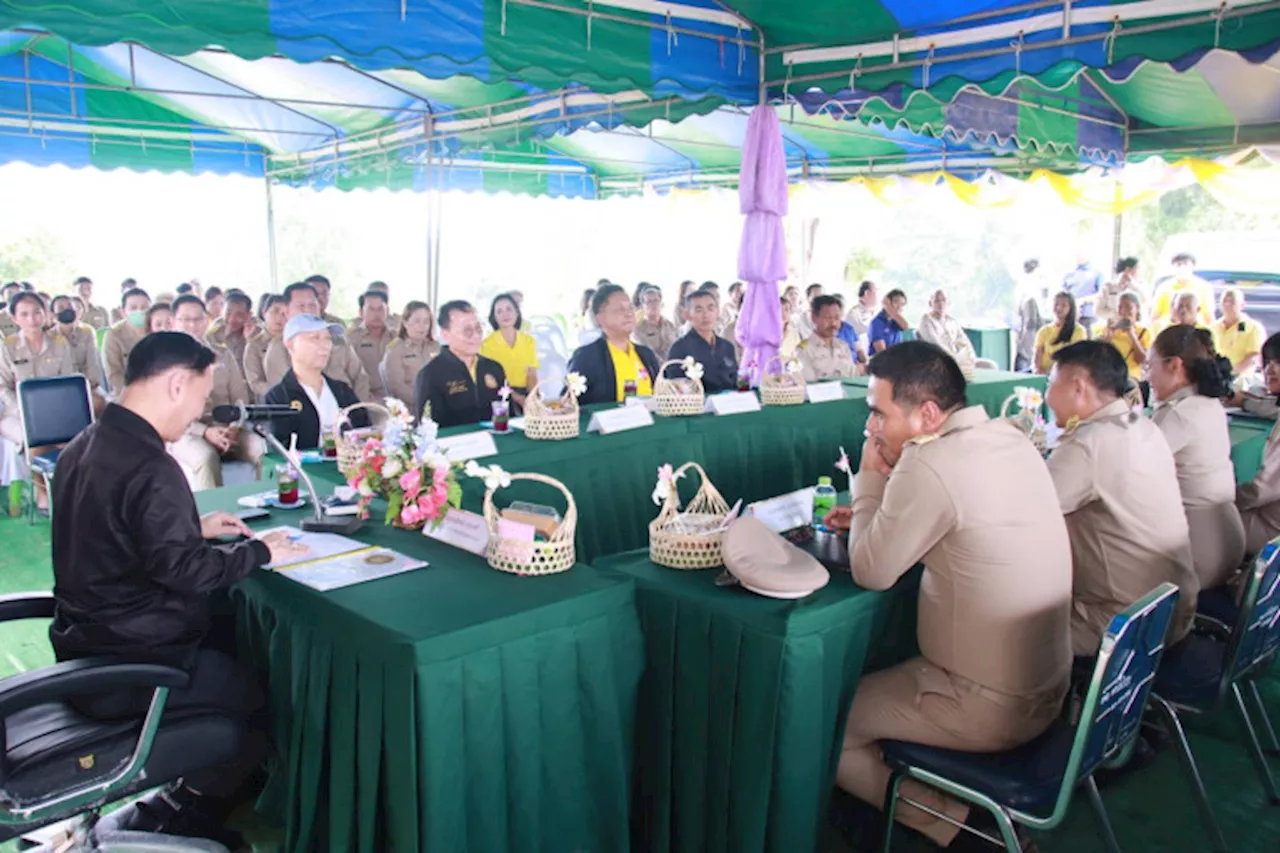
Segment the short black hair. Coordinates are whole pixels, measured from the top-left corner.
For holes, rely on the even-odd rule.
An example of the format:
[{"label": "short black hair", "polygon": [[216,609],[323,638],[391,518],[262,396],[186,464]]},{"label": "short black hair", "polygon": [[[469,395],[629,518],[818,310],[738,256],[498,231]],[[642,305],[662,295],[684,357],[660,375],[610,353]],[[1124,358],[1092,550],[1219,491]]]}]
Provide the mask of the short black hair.
[{"label": "short black hair", "polygon": [[635,308],[640,308],[643,295],[652,285],[647,282],[641,281],[637,286],[634,292],[632,301]]},{"label": "short black hair", "polygon": [[70,304],[74,310],[74,304],[71,297],[67,295],[57,295],[51,300],[50,307],[57,304],[59,300],[64,300]]},{"label": "short black hair", "polygon": [[735,281],[729,286],[729,290],[730,294],[739,292],[743,289],[744,285],[742,281]]},{"label": "short black hair", "polygon": [[1280,332],[1267,337],[1261,349],[1261,355],[1264,365],[1271,361],[1280,360]]},{"label": "short black hair", "polygon": [[463,300],[453,300],[443,304],[440,308],[438,313],[437,322],[438,327],[442,329],[449,329],[451,324],[450,316],[452,312],[475,313],[475,308],[470,302]]},{"label": "short black hair", "polygon": [[124,289],[137,288],[137,283],[136,278],[128,277],[121,282],[121,288]]},{"label": "short black hair", "polygon": [[715,282],[710,280],[703,282],[699,289],[712,291],[718,293],[719,289],[719,285]]},{"label": "short black hair", "polygon": [[327,288],[331,288],[331,284],[329,280],[326,276],[319,274],[314,274],[305,279],[305,283],[312,285],[314,287],[315,284],[322,284]]},{"label": "short black hair", "polygon": [[[176,294],[180,295],[184,295],[193,293],[194,289],[190,283],[180,283],[175,289]],[[214,290],[211,287],[210,291]]]},{"label": "short black hair", "polygon": [[381,291],[373,290],[368,290],[358,296],[358,308],[362,311],[368,298],[380,299],[386,306],[387,302],[387,294]]},{"label": "short black hair", "polygon": [[496,308],[499,303],[504,300],[509,301],[515,309],[516,315],[516,322],[515,327],[518,331],[523,325],[523,318],[521,309],[519,303],[511,292],[505,292],[499,294],[492,299],[488,317],[488,321],[492,329],[496,331],[499,327],[496,317]]},{"label": "short black hair", "polygon": [[1038,268],[1040,264],[1039,260],[1035,258],[1025,260],[1023,264],[1024,273],[1029,274],[1034,272]]},{"label": "short black hair", "polygon": [[211,300],[216,297],[225,296],[223,291],[220,287],[212,286],[205,289],[205,300]]},{"label": "short black hair", "polygon": [[79,276],[73,283],[73,287],[78,286],[82,284],[92,284],[91,278],[84,276]]},{"label": "short black hair", "polygon": [[891,301],[901,296],[906,301],[907,297],[903,290],[899,288],[891,289],[884,298]]},{"label": "short black hair", "polygon": [[293,295],[298,292],[304,291],[308,291],[318,299],[318,293],[309,279],[307,282],[295,282],[287,286],[283,293],[283,298],[287,306],[291,304]]},{"label": "short black hair", "polygon": [[1138,267],[1139,263],[1139,259],[1131,256],[1121,258],[1116,262],[1115,272],[1119,274]]},{"label": "short black hair", "polygon": [[810,295],[816,290],[822,290],[824,285],[817,283],[813,283],[806,287],[805,292],[805,297],[811,301],[814,297]]},{"label": "short black hair", "polygon": [[597,288],[591,300],[591,311],[593,316],[599,315],[608,299],[617,293],[623,293],[625,296],[625,290],[619,285],[608,283]]},{"label": "short black hair", "polygon": [[811,300],[811,314],[816,317],[823,309],[831,305],[835,305],[842,308],[843,304],[842,300],[836,295],[821,295]]},{"label": "short black hair", "polygon": [[18,306],[25,301],[31,301],[36,303],[42,311],[46,308],[44,301],[37,293],[30,291],[20,291],[11,298],[9,302],[9,309],[11,314],[15,314]]},{"label": "short black hair", "polygon": [[685,298],[684,303],[687,308],[695,299],[704,298],[708,298],[716,301],[716,294],[705,288],[699,288],[688,294]]},{"label": "short black hair", "polygon": [[1090,381],[1098,391],[1116,397],[1122,397],[1128,391],[1130,380],[1128,368],[1124,358],[1112,343],[1098,340],[1084,340],[1064,347],[1052,354],[1052,361],[1061,366],[1078,366],[1088,373]]},{"label": "short black hair", "polygon": [[267,311],[273,306],[278,303],[287,306],[287,302],[283,296],[279,294],[264,294],[261,299],[258,310],[259,317],[264,319]]},{"label": "short black hair", "polygon": [[136,296],[141,296],[150,301],[150,296],[146,291],[140,288],[133,287],[123,292],[121,298],[121,308],[123,309],[129,298]]},{"label": "short black hair", "polygon": [[240,305],[251,313],[253,308],[252,303],[252,299],[242,291],[236,290],[229,290],[226,294],[225,300],[228,306],[236,304]]},{"label": "short black hair", "polygon": [[375,291],[383,293],[385,295],[389,294],[389,286],[383,281],[377,280],[372,282],[367,286],[366,291]]},{"label": "short black hair", "polygon": [[1188,262],[1195,266],[1196,262],[1196,259],[1194,255],[1188,252],[1182,252],[1175,254],[1171,260],[1171,264],[1176,264],[1184,262]]},{"label": "short black hair", "polygon": [[199,298],[192,294],[184,294],[179,296],[172,302],[171,309],[174,314],[183,306],[189,304],[197,305],[203,313],[207,313],[207,304]]},{"label": "short black hair", "polygon": [[1152,348],[1159,357],[1181,359],[1187,378],[1198,394],[1215,399],[1220,399],[1230,395],[1232,379],[1232,363],[1216,351],[1212,333],[1206,329],[1185,325],[1173,325],[1161,332],[1153,342]]},{"label": "short black hair", "polygon": [[126,386],[158,376],[174,368],[179,368],[198,373],[207,370],[217,360],[214,351],[187,334],[178,332],[157,332],[145,336],[133,348],[128,356],[125,374]]},{"label": "short black hair", "polygon": [[965,378],[954,358],[937,345],[919,340],[903,342],[880,352],[871,359],[868,369],[870,376],[890,381],[893,386],[893,401],[914,407],[932,399],[945,413],[967,405]]},{"label": "short black hair", "polygon": [[866,295],[866,293],[875,288],[875,284],[869,280],[864,280],[859,286],[857,294],[859,299]]}]

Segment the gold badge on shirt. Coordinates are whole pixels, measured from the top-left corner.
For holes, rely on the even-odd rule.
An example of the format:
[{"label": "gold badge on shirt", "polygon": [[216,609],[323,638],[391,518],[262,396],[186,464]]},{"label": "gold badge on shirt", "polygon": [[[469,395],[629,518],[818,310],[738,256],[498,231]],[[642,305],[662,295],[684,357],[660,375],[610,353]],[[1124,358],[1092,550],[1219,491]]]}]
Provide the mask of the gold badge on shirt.
[{"label": "gold badge on shirt", "polygon": [[290,408],[295,411],[303,411],[303,405],[300,400],[295,399],[290,402]]},{"label": "gold badge on shirt", "polygon": [[498,388],[498,385],[495,378],[492,374],[485,374],[485,384],[488,389],[495,390]]}]

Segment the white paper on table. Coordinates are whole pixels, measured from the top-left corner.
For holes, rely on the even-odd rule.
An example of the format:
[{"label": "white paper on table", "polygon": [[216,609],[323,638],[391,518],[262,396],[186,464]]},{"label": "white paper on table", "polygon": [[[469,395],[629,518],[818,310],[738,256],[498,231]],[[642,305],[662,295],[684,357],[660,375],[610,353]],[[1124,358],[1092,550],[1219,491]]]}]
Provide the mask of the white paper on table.
[{"label": "white paper on table", "polygon": [[754,392],[746,391],[744,392],[731,392],[713,395],[707,398],[705,412],[714,412],[717,416],[761,411],[761,405],[759,399]]},{"label": "white paper on table", "polygon": [[367,548],[364,550],[340,555],[283,569],[280,574],[319,591],[327,591],[427,567],[427,562],[384,548]]},{"label": "white paper on table", "polygon": [[811,524],[813,519],[813,504],[816,487],[809,487],[770,499],[749,504],[746,508],[746,515],[757,518],[776,534]]},{"label": "white paper on table", "polygon": [[499,454],[492,434],[487,431],[475,431],[438,439],[438,445],[451,462],[464,462],[471,459],[481,458]]},{"label": "white paper on table", "polygon": [[368,548],[366,544],[333,533],[313,532],[305,532],[293,527],[283,526],[262,531],[255,535],[260,539],[275,532],[284,532],[299,545],[307,547],[307,553],[293,556],[277,563],[267,564],[266,569],[277,570],[309,561],[324,559]]},{"label": "white paper on table", "polygon": [[487,524],[483,516],[469,511],[451,508],[446,514],[440,525],[434,529],[430,523],[424,527],[423,532],[427,537],[480,556],[485,556],[488,539],[488,531]]},{"label": "white paper on table", "polygon": [[642,407],[651,412],[657,412],[657,402],[655,398],[651,396],[639,397],[641,396],[631,396],[626,398],[624,402],[626,406],[635,406]]},{"label": "white paper on table", "polygon": [[626,405],[621,407],[593,413],[588,426],[588,432],[598,432],[603,435],[638,428],[652,426],[654,422],[652,415],[646,406],[640,405]]},{"label": "white paper on table", "polygon": [[806,384],[806,391],[809,402],[814,403],[830,402],[844,399],[843,385],[839,382],[819,382]]}]

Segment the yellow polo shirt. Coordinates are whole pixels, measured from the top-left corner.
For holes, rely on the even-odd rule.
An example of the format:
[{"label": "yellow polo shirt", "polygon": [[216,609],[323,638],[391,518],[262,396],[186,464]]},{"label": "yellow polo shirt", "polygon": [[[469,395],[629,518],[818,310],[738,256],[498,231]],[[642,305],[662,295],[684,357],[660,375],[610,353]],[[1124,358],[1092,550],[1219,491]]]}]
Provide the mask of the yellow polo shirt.
[{"label": "yellow polo shirt", "polygon": [[1035,348],[1042,351],[1041,362],[1038,366],[1041,373],[1048,373],[1053,365],[1052,357],[1054,353],[1068,345],[1081,341],[1085,339],[1085,332],[1083,326],[1077,323],[1070,340],[1065,343],[1053,343],[1059,333],[1059,326],[1055,322],[1041,328],[1037,333],[1035,341]]},{"label": "yellow polo shirt", "polygon": [[482,343],[480,354],[485,357],[497,362],[503,367],[509,385],[513,388],[524,389],[529,369],[536,370],[539,366],[535,339],[527,333],[517,332],[515,344],[511,347],[507,344],[500,331],[495,331],[486,337]]},{"label": "yellow polo shirt", "polygon": [[615,372],[616,392],[616,402],[623,402],[625,398],[625,386],[627,381],[635,381],[637,396],[652,396],[652,379],[648,374],[633,344],[629,343],[625,351],[616,347],[611,343],[607,343]]},{"label": "yellow polo shirt", "polygon": [[[1128,336],[1118,330],[1107,340],[1119,351],[1126,363],[1130,377],[1136,380],[1141,380],[1145,363],[1136,361],[1134,357],[1134,347]],[[1134,335],[1143,349],[1149,351],[1153,339],[1150,329],[1134,324],[1133,329]]]},{"label": "yellow polo shirt", "polygon": [[1208,326],[1213,323],[1214,297],[1212,285],[1204,279],[1195,276],[1186,281],[1174,279],[1161,285],[1153,298],[1152,321],[1153,325],[1158,327],[1163,323],[1167,325],[1170,318],[1173,304],[1178,293],[1192,290],[1197,296],[1199,325]]},{"label": "yellow polo shirt", "polygon": [[1215,347],[1221,355],[1229,359],[1233,365],[1250,353],[1260,353],[1267,334],[1260,323],[1242,314],[1237,322],[1229,325],[1224,325],[1224,321],[1220,320],[1215,322],[1212,327]]}]

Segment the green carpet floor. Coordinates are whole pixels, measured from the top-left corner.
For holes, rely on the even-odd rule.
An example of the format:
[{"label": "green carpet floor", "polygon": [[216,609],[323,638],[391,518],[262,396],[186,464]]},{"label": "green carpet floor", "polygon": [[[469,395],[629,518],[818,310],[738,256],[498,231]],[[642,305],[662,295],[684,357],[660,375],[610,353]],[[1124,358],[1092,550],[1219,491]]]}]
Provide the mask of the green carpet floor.
[{"label": "green carpet floor", "polygon": [[[1192,743],[1232,853],[1276,853],[1280,848],[1280,806],[1268,805],[1242,742],[1243,732],[1235,715],[1227,711],[1207,721],[1189,721]],[[1118,783],[1102,792],[1125,853],[1197,853],[1210,849],[1174,753],[1165,753],[1149,768]],[[28,526],[24,520],[0,518],[0,594],[52,588],[48,521]],[[52,663],[44,623],[0,625],[0,677]],[[1040,839],[1044,853],[1091,853],[1102,850],[1090,812],[1082,801],[1074,807],[1064,826]],[[241,828],[254,840],[255,851],[271,851],[278,846],[279,833],[250,815],[241,822]],[[1280,674],[1274,672],[1264,685],[1273,720],[1280,725]],[[925,849],[907,842],[894,848],[905,851]],[[1280,757],[1272,760],[1273,772],[1280,773]],[[0,853],[17,849],[9,845],[0,845]]]}]

